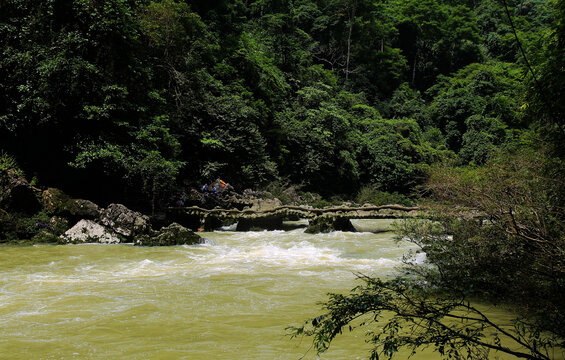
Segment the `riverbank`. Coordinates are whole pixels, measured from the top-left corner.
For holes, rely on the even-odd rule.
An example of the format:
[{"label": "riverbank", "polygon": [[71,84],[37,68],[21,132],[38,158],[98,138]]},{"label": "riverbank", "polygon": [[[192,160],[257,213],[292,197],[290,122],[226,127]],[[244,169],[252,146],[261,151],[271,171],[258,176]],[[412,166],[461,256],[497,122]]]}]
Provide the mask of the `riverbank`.
[{"label": "riverbank", "polygon": [[[176,207],[161,209],[153,216],[132,210],[121,204],[112,203],[103,207],[89,200],[73,198],[57,188],[40,188],[31,184],[18,171],[9,171],[2,177],[2,188],[0,192],[0,242],[24,245],[48,243],[64,244],[69,243],[100,243],[109,244],[128,243],[145,246],[158,246],[192,244],[202,242],[196,231],[213,230],[236,222],[238,231],[283,229],[283,221],[309,218],[308,233],[322,233],[334,231],[357,231],[349,219],[380,218],[393,218],[418,216],[418,208],[399,205],[388,205],[376,206],[370,203],[357,204],[345,201],[339,205],[323,202],[318,196],[307,194],[313,204],[326,206],[318,209],[305,201],[305,197],[291,191],[281,192],[283,201],[271,193],[246,190],[241,195],[232,190],[213,194],[192,189],[175,202]],[[214,209],[205,207],[215,203]],[[388,198],[381,195],[380,201]]]}]

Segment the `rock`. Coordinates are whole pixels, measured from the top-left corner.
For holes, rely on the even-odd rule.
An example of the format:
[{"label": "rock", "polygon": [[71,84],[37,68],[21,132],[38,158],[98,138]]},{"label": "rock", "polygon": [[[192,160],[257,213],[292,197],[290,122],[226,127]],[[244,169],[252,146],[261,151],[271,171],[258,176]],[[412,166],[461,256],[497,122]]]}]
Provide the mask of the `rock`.
[{"label": "rock", "polygon": [[[198,191],[195,189],[191,189],[188,194],[186,201],[180,206],[198,206],[202,207],[205,206],[206,202],[207,202],[203,192]],[[176,204],[177,206],[180,204]]]},{"label": "rock", "polygon": [[41,205],[36,195],[36,191],[23,176],[19,175],[15,171],[8,170],[0,183],[0,207],[11,212],[19,212],[29,214],[33,214],[40,210]]},{"label": "rock", "polygon": [[91,220],[81,220],[76,224],[59,237],[66,243],[93,243],[116,244],[121,242],[121,239],[109,229]]},{"label": "rock", "polygon": [[250,209],[250,210],[257,211],[265,211],[272,210],[274,209],[282,206],[282,202],[279,199],[276,198],[272,199],[253,199],[253,204]]},{"label": "rock", "polygon": [[49,188],[43,192],[41,198],[43,207],[49,214],[56,215],[69,216],[78,219],[94,219],[98,218],[100,211],[99,206],[92,202],[92,201],[80,199],[74,199],[60,190],[55,188]]},{"label": "rock", "polygon": [[70,210],[71,215],[80,217],[85,218],[89,218],[93,219],[98,218],[100,214],[100,210],[99,206],[91,201],[82,199],[74,199],[72,208]]},{"label": "rock", "polygon": [[309,224],[305,232],[311,234],[322,233],[326,233],[334,231],[339,231],[356,232],[355,226],[353,226],[348,218],[341,217],[321,216],[316,217],[316,218],[309,220]]},{"label": "rock", "polygon": [[134,244],[140,246],[162,246],[185,245],[190,245],[202,243],[202,238],[190,230],[176,223],[173,223],[168,226],[163,228],[154,235],[153,236],[146,234],[136,237]]},{"label": "rock", "polygon": [[62,191],[58,189],[54,188],[49,188],[43,191],[41,197],[41,201],[44,208],[49,214],[55,214],[59,215],[66,211],[70,201],[72,200],[69,196]]},{"label": "rock", "polygon": [[110,204],[107,208],[101,211],[100,220],[101,223],[115,231],[115,232],[124,236],[130,238],[147,233],[151,231],[151,226],[149,217],[138,212],[129,209],[121,204]]}]

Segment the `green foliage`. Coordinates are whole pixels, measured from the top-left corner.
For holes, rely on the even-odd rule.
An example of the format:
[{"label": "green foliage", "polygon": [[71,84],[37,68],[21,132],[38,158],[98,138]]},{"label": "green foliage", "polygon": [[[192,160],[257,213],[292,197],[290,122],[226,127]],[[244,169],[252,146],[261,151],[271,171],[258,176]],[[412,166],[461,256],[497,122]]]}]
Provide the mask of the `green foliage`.
[{"label": "green foliage", "polygon": [[377,186],[362,186],[356,197],[355,202],[361,204],[369,203],[376,206],[393,204],[397,204],[406,206],[410,206],[414,205],[412,200],[404,195],[396,193],[390,193],[379,190]]},{"label": "green foliage", "polygon": [[399,31],[400,47],[408,56],[411,73],[409,78],[412,85],[416,85],[420,89],[426,89],[435,82],[436,76],[440,74],[448,74],[468,64],[480,61],[482,57],[478,46],[479,38],[478,29],[475,16],[467,7],[438,1],[428,0],[426,1],[393,1],[395,17]]},{"label": "green foliage", "polygon": [[84,167],[93,162],[101,162],[106,172],[113,174],[120,174],[133,184],[140,185],[142,189],[151,199],[153,207],[157,198],[172,187],[180,170],[184,163],[173,158],[180,152],[180,144],[177,139],[170,134],[167,125],[168,119],[165,115],[155,118],[144,126],[130,133],[135,142],[128,145],[119,145],[106,142],[102,144],[89,144],[83,146],[83,151],[77,155],[73,166]]},{"label": "green foliage", "polygon": [[462,160],[466,163],[482,165],[487,161],[490,155],[497,147],[504,143],[507,138],[506,127],[500,120],[493,118],[486,118],[480,115],[471,115],[465,122],[467,130],[462,137],[462,146],[459,154]]},{"label": "green foliage", "polygon": [[[467,131],[471,131],[466,137],[466,145],[480,140],[472,140],[477,137],[477,119],[488,117],[495,118],[487,128],[480,130],[487,139],[483,140],[493,145],[500,145],[505,137],[500,135],[500,129],[506,125],[517,127],[523,127],[520,120],[522,116],[519,109],[521,105],[518,95],[522,86],[518,79],[519,73],[517,68],[511,64],[495,62],[489,62],[485,64],[472,64],[462,69],[451,77],[440,77],[438,83],[428,90],[427,95],[433,98],[428,110],[431,121],[430,125],[443,130],[449,149],[459,152],[463,145],[463,138]],[[465,161],[472,160],[474,148],[466,148],[464,156]],[[484,157],[484,154],[477,154],[478,158]],[[472,119],[468,119],[473,116],[480,116]]]},{"label": "green foliage", "polygon": [[335,337],[348,330],[352,331],[358,327],[369,327],[366,340],[374,346],[370,353],[370,359],[392,359],[400,350],[407,349],[413,356],[420,350],[431,347],[443,359],[488,359],[492,355],[496,356],[502,353],[518,358],[537,359],[549,359],[559,341],[555,335],[541,332],[532,328],[522,321],[516,321],[513,328],[498,325],[490,320],[481,310],[465,301],[441,296],[428,297],[420,284],[411,281],[400,279],[387,281],[361,276],[363,284],[357,287],[348,295],[330,294],[330,298],[324,305],[326,313],[310,320],[300,327],[291,327],[287,329],[292,337],[312,336],[315,349],[319,353],[326,351]]},{"label": "green foliage", "polygon": [[406,191],[422,181],[427,164],[433,163],[450,156],[447,152],[434,149],[430,143],[425,142],[420,128],[414,120],[405,118],[399,119],[366,118],[361,121],[361,131],[359,144],[360,164],[364,171],[363,178],[365,182],[369,182],[374,184],[384,191]]},{"label": "green foliage", "polygon": [[430,125],[430,121],[426,115],[426,104],[419,91],[410,88],[409,83],[404,83],[398,87],[393,94],[389,106],[389,111],[393,117],[397,118],[410,117],[417,121],[419,125],[423,128]]},{"label": "green foliage", "polygon": [[[347,98],[347,93],[335,94],[334,90],[323,84],[317,84],[317,86],[307,87],[298,91],[294,108],[278,114],[276,121],[286,136],[281,141],[285,151],[282,155],[282,167],[287,171],[291,180],[297,183],[304,183],[308,188],[320,193],[325,193],[339,191],[345,189],[346,184],[356,184],[359,174],[353,139],[356,134],[350,130],[355,121],[351,113],[338,102]],[[331,183],[326,182],[327,178],[334,178]]]},{"label": "green foliage", "polygon": [[11,176],[23,176],[23,171],[19,167],[17,162],[15,158],[11,155],[2,151],[0,154],[0,183],[6,179],[9,172]]},{"label": "green foliage", "polygon": [[[514,155],[503,154],[494,158],[483,167],[458,169],[436,168],[431,176],[429,188],[441,200],[446,201],[447,208],[442,210],[443,214],[464,218],[469,216],[464,209],[472,209],[480,214],[482,220],[453,220],[449,217],[439,218],[443,234],[453,234],[453,238],[449,239],[415,228],[402,232],[407,235],[411,233],[418,237],[412,240],[419,244],[438,268],[440,276],[436,278],[442,286],[466,293],[483,294],[524,304],[532,316],[540,315],[552,330],[564,335],[561,299],[565,293],[563,264],[565,260],[563,253],[565,228],[561,208],[564,199],[562,177],[563,167],[555,167],[555,160],[537,152],[521,152]],[[455,212],[456,207],[463,210]]]},{"label": "green foliage", "polygon": [[[523,101],[522,75],[510,26],[500,3],[488,0],[459,2],[440,0],[412,1],[386,0],[377,2],[366,0],[216,2],[154,1],[6,1],[0,3],[0,133],[3,148],[49,183],[80,187],[100,196],[96,182],[105,170],[116,194],[147,199],[173,190],[182,178],[187,186],[221,175],[238,187],[257,187],[282,177],[327,197],[339,193],[355,194],[363,183],[377,183],[383,190],[406,192],[420,182],[426,166],[451,155],[446,148],[459,154],[462,162],[483,163],[493,149],[504,147],[512,139],[501,130],[525,129],[529,124],[523,121],[523,109],[542,115],[541,99],[555,95],[551,118],[559,119],[559,77],[547,75],[537,80],[550,90],[539,100]],[[528,52],[535,54],[540,73],[556,73],[560,59],[561,25],[547,28],[558,16],[541,0],[511,3],[512,18]],[[49,155],[49,162],[37,154],[37,148]],[[552,44],[541,45],[538,40],[548,37]],[[489,129],[478,129],[479,122]],[[336,179],[325,185],[326,178]]]},{"label": "green foliage", "polygon": [[538,46],[537,53],[534,59],[537,64],[536,69],[536,77],[530,78],[528,96],[529,102],[525,104],[530,116],[541,129],[542,136],[559,157],[563,157],[565,153],[565,106],[562,100],[565,93],[565,73],[564,69],[565,55],[565,6],[562,1],[551,1],[550,5],[556,20],[552,24],[551,30],[544,37],[545,42],[534,44]]},{"label": "green foliage", "polygon": [[58,242],[58,236],[67,230],[67,225],[61,222],[51,221],[51,217],[46,213],[42,211],[32,216],[28,216],[21,214],[9,214],[0,210],[0,242],[14,242],[22,239],[27,240],[33,240],[33,241],[54,243]]}]

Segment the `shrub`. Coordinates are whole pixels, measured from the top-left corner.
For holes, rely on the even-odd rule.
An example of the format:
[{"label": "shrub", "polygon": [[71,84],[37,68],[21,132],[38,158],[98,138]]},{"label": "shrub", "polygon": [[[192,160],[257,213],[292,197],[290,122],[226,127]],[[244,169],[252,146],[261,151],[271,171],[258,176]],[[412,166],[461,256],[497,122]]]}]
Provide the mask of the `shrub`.
[{"label": "shrub", "polygon": [[392,193],[381,191],[376,186],[371,185],[365,186],[360,189],[358,195],[357,193],[356,202],[359,204],[369,203],[377,206],[384,205],[393,204],[397,204],[407,206],[413,205],[412,200],[404,195],[396,193]]}]

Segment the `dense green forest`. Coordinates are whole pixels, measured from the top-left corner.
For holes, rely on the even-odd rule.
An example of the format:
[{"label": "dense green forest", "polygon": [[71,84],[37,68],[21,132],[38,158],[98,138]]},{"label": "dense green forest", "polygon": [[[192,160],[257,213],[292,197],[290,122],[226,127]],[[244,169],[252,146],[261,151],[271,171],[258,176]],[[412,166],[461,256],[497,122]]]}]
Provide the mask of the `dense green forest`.
[{"label": "dense green forest", "polygon": [[535,65],[544,65],[543,45],[555,16],[546,0],[509,1],[508,15],[501,1],[298,0],[220,1],[73,0],[33,1],[6,0],[0,4],[0,134],[2,151],[15,157],[28,176],[36,176],[43,184],[61,187],[71,193],[101,201],[118,200],[145,205],[153,196],[165,198],[175,190],[197,185],[221,176],[238,188],[259,188],[278,180],[326,196],[356,194],[363,186],[408,194],[422,181],[430,165],[440,162],[483,165],[495,149],[513,149],[533,139],[527,91],[531,78],[514,35]]}]

